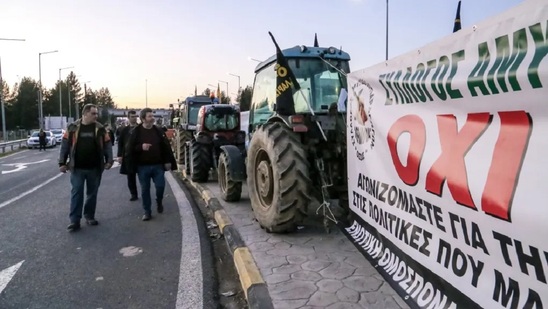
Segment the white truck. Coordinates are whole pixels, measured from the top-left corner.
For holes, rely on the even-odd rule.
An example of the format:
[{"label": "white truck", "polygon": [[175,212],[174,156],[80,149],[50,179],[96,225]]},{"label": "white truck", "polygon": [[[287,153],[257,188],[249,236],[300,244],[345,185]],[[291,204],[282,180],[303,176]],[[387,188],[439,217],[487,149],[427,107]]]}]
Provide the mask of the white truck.
[{"label": "white truck", "polygon": [[63,116],[47,116],[45,117],[44,118],[44,127],[46,130],[61,129],[65,129],[67,125],[67,118]]}]

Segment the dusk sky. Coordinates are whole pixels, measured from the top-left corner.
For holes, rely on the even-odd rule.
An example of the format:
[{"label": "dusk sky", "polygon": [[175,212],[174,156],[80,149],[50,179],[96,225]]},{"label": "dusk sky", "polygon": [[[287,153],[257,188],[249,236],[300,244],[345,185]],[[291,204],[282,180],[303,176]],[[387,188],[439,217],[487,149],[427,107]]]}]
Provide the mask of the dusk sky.
[{"label": "dusk sky", "polygon": [[[263,60],[274,54],[275,49],[268,34],[271,30],[282,49],[303,44],[312,45],[316,32],[320,46],[342,48],[351,55],[351,70],[362,69],[383,61],[385,57],[386,0],[296,0],[292,1],[242,0],[237,1],[207,0],[120,0],[116,1],[98,0],[0,0],[0,38],[23,38],[25,42],[0,41],[0,53],[3,77],[11,87],[18,79],[27,76],[38,80],[38,53],[55,50],[60,52],[42,55],[42,81],[45,88],[54,87],[60,68],[74,66],[73,70],[82,84],[88,81],[92,89],[109,88],[116,104],[120,107],[143,107],[145,103],[145,80],[148,80],[148,106],[160,108],[192,94],[196,85],[200,93],[211,84],[217,85],[220,80],[228,82],[229,96],[235,100],[239,79],[226,73],[240,74],[242,88],[253,83],[254,69],[257,64],[248,57]],[[389,58],[418,48],[452,33],[458,0],[390,0],[389,5]],[[522,0],[463,0],[461,11],[462,27],[466,28],[518,5]],[[70,70],[62,70],[62,78],[66,77]],[[220,82],[221,90],[226,91],[226,84]]]}]

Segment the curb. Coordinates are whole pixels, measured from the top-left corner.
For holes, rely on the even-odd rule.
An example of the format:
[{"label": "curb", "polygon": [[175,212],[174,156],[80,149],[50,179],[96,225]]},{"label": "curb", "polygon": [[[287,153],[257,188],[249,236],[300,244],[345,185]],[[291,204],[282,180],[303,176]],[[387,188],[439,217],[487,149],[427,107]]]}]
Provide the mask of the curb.
[{"label": "curb", "polygon": [[274,308],[267,286],[255,262],[249,249],[246,245],[237,229],[224,209],[219,201],[212,192],[205,188],[201,185],[188,179],[183,171],[182,175],[184,180],[197,190],[208,206],[213,212],[215,220],[221,233],[224,237],[232,255],[239,277],[240,282],[250,309],[267,309]]}]

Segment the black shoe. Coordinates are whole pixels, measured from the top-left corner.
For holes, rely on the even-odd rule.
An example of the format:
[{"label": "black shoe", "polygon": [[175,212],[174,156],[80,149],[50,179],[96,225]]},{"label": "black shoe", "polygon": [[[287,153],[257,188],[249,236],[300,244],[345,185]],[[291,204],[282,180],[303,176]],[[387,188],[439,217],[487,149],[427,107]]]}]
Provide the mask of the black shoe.
[{"label": "black shoe", "polygon": [[97,220],[93,219],[86,219],[86,223],[89,225],[95,226],[99,224]]},{"label": "black shoe", "polygon": [[130,201],[134,201],[138,200],[138,196],[136,195],[132,195],[130,199]]},{"label": "black shoe", "polygon": [[163,213],[164,208],[162,202],[162,200],[157,200],[157,209],[158,213]]},{"label": "black shoe", "polygon": [[72,224],[68,225],[67,230],[70,232],[76,231],[80,229],[80,224],[78,223],[70,223]]},{"label": "black shoe", "polygon": [[143,214],[142,221],[148,221],[153,217],[149,214],[145,214],[144,216]]}]

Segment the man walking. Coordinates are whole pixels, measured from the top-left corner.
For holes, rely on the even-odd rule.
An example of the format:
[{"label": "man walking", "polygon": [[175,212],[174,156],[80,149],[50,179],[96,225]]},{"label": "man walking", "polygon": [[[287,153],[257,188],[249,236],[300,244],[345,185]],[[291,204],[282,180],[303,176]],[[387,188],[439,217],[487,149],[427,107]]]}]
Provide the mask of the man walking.
[{"label": "man walking", "polygon": [[118,140],[117,159],[120,164],[121,164],[120,171],[121,174],[127,175],[127,183],[131,196],[129,201],[136,201],[138,198],[138,194],[136,180],[136,175],[135,171],[129,171],[127,165],[126,160],[123,159],[125,155],[125,146],[128,140],[130,133],[137,125],[137,120],[138,116],[136,111],[130,110],[128,113],[129,125],[122,128],[119,134]]},{"label": "man walking", "polygon": [[[105,129],[101,124],[97,122],[98,113],[96,105],[87,104],[83,107],[82,114],[82,118],[69,125],[62,139],[59,160],[59,166],[60,172],[65,173],[69,170],[71,171],[70,180],[71,183],[70,224],[67,228],[68,231],[75,231],[80,229],[80,222],[82,215],[82,207],[85,220],[88,225],[97,225],[98,221],[95,218],[97,195],[103,170],[111,168],[113,161],[112,146],[110,142],[110,138]],[[84,184],[86,187],[86,195],[84,203]],[[67,159],[69,159],[67,166]]]},{"label": "man walking", "polygon": [[43,150],[46,151],[46,143],[47,145],[46,136],[46,132],[42,129],[41,128],[38,134],[39,140],[39,151]]},{"label": "man walking", "polygon": [[147,221],[151,219],[151,201],[150,184],[151,178],[154,183],[156,191],[157,213],[163,213],[163,198],[165,187],[164,171],[176,170],[176,163],[168,140],[164,132],[159,128],[154,125],[155,120],[152,109],[146,108],[140,111],[141,124],[137,125],[131,132],[126,147],[126,156],[129,170],[136,171],[138,176],[141,187],[142,203],[144,211],[143,221]]}]

